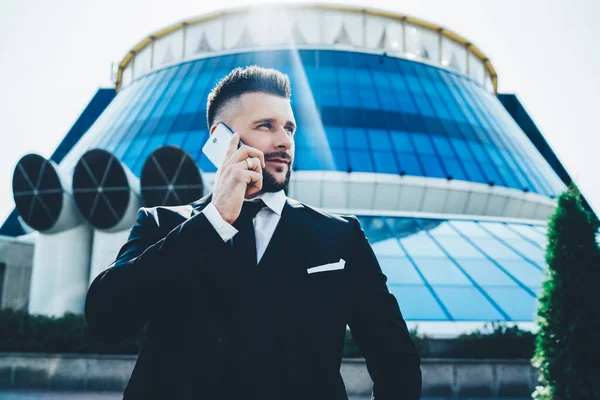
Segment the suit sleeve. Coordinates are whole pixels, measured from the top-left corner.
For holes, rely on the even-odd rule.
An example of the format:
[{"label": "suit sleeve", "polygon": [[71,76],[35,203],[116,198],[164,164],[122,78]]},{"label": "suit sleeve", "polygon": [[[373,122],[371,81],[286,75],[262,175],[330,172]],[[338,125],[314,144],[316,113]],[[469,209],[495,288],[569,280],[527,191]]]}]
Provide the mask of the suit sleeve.
[{"label": "suit sleeve", "polygon": [[173,228],[166,236],[160,234],[156,219],[156,209],[139,208],[135,225],[131,229],[127,242],[121,248],[115,261],[104,271],[95,278],[88,290],[85,307],[85,317],[92,331],[100,338],[110,342],[123,340],[139,331],[145,324],[164,299],[161,295],[169,285],[175,285],[188,268],[208,268],[210,258],[227,251],[228,247],[202,212]]},{"label": "suit sleeve", "polygon": [[365,357],[368,371],[374,383],[372,398],[376,400],[419,400],[421,391],[421,382],[420,357],[403,318],[396,299],[389,291],[386,283],[387,279],[382,270],[358,220],[354,215],[347,218],[354,224],[351,256],[347,266],[353,275],[355,287],[350,320],[348,324],[361,354]]}]

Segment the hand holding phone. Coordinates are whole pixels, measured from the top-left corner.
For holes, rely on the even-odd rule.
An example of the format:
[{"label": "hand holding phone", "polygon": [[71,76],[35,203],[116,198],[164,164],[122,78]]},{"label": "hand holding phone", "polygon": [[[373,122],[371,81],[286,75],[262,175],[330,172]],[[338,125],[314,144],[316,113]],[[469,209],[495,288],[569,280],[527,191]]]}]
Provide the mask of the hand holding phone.
[{"label": "hand holding phone", "polygon": [[[245,197],[253,197],[262,190],[262,169],[265,165],[263,152],[257,149],[241,143],[239,133],[232,133],[226,125],[221,123],[217,127],[203,148],[204,154],[218,167],[217,178],[214,185],[211,203],[216,207],[224,220],[231,224],[238,218]],[[248,168],[247,158],[251,158],[252,169]],[[223,156],[223,148],[225,148],[225,153]],[[227,141],[224,147],[223,141]],[[218,132],[219,136],[215,136]]]},{"label": "hand holding phone", "polygon": [[[228,150],[230,142],[234,134],[224,123],[219,123],[212,134],[208,138],[202,149],[203,152],[217,169],[221,168]],[[237,149],[243,144],[240,139]]]}]

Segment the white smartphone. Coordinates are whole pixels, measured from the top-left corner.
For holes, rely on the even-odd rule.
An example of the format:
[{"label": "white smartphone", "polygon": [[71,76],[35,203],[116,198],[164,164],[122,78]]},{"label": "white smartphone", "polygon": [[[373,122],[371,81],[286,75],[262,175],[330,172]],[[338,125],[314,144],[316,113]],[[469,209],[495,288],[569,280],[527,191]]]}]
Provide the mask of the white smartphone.
[{"label": "white smartphone", "polygon": [[[212,135],[211,134],[201,150],[214,165],[218,170],[223,163],[231,140],[234,134],[224,123],[219,123],[215,129]],[[241,139],[238,148],[242,145]]]}]

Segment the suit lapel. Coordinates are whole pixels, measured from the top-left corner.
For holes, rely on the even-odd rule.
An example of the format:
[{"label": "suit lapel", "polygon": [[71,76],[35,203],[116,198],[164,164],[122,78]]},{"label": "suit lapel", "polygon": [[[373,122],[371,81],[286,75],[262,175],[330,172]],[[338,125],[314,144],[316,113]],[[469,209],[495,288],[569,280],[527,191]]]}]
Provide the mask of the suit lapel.
[{"label": "suit lapel", "polygon": [[299,216],[302,211],[303,205],[295,200],[287,198],[282,211],[281,217],[262,257],[258,264],[258,268],[272,267],[281,268],[281,265],[289,263],[296,259],[290,256],[297,251],[298,243],[293,240],[298,237],[301,230],[302,220]]},{"label": "suit lapel", "polygon": [[[316,258],[319,258],[320,254],[314,252],[314,249],[324,250],[334,247],[335,241],[328,232],[322,232],[319,227],[311,225],[308,218],[304,218],[304,205],[296,200],[287,198],[283,208],[281,218],[257,267],[263,268],[271,264],[305,264]],[[192,203],[191,217],[201,212],[212,200],[212,191],[204,197]]]},{"label": "suit lapel", "polygon": [[[291,251],[301,252],[301,248],[298,247],[299,242],[294,242],[294,238],[302,237],[307,231],[303,220],[300,216],[304,207],[301,203],[293,199],[287,198],[283,208],[281,218],[265,251],[258,265],[269,262],[274,257],[279,255],[284,256],[286,260],[290,260],[289,255]],[[191,217],[199,213],[209,204],[212,199],[212,191],[209,194],[191,203],[192,207]]]}]

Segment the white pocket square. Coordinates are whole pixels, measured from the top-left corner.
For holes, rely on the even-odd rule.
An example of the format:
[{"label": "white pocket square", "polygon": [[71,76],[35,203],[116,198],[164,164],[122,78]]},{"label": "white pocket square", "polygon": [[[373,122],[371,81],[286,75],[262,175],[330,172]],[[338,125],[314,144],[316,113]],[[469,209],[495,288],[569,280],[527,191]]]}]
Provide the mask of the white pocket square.
[{"label": "white pocket square", "polygon": [[307,271],[308,274],[333,270],[337,270],[344,269],[345,263],[345,259],[341,259],[337,262],[325,264],[319,266],[308,268]]}]

